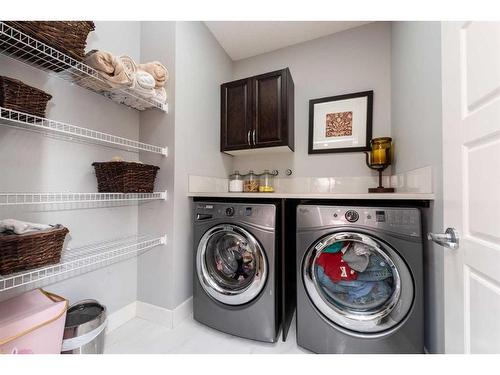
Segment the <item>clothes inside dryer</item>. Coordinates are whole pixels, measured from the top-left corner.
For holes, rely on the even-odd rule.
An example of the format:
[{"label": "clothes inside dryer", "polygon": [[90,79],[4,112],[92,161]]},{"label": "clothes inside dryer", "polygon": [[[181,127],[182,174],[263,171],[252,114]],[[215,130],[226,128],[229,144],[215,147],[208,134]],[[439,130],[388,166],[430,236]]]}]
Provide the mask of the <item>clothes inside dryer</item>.
[{"label": "clothes inside dryer", "polygon": [[220,232],[212,237],[208,242],[205,257],[207,268],[212,277],[217,280],[218,284],[227,289],[237,290],[245,288],[251,282],[255,275],[256,265],[255,249],[241,236],[233,232]]},{"label": "clothes inside dryer", "polygon": [[[319,288],[326,299],[331,303],[336,304],[341,308],[362,311],[371,310],[383,305],[392,295],[394,287],[394,279],[391,267],[387,260],[380,255],[375,250],[364,244],[358,242],[342,241],[330,245],[327,252],[323,252],[315,259],[314,270]],[[332,253],[331,250],[336,244],[339,251]]]}]

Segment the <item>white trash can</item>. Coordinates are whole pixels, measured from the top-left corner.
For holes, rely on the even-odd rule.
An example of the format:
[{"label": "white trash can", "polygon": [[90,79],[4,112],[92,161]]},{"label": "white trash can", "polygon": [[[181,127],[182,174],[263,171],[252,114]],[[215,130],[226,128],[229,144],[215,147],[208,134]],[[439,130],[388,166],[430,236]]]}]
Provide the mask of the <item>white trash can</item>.
[{"label": "white trash can", "polygon": [[107,324],[106,307],[91,299],[81,301],[69,307],[67,313],[64,333],[62,347],[62,354],[101,354],[104,352],[105,330]]}]

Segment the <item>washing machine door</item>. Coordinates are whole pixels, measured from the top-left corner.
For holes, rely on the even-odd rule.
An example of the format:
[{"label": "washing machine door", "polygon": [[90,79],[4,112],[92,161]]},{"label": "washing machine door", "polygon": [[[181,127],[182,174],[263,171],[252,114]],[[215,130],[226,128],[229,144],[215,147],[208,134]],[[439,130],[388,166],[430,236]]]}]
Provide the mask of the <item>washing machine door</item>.
[{"label": "washing machine door", "polygon": [[404,321],[412,307],[414,296],[414,283],[410,270],[399,254],[386,243],[370,235],[354,232],[340,232],[325,236],[312,245],[304,257],[302,268],[303,281],[308,295],[315,308],[338,329],[350,335],[362,337],[378,337],[392,333]]},{"label": "washing machine door", "polygon": [[261,246],[251,233],[236,225],[224,224],[213,227],[206,232],[201,239],[198,247],[196,259],[196,269],[199,280],[205,291],[216,300],[222,303],[230,305],[240,305],[248,303],[257,297],[264,287],[268,273],[266,256]]}]

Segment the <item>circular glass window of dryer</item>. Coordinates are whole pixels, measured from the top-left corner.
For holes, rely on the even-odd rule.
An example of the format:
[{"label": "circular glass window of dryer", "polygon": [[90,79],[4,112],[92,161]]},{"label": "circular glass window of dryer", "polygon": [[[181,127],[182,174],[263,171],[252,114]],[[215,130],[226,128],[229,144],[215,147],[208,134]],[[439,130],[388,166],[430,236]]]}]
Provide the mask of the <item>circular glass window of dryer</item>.
[{"label": "circular glass window of dryer", "polygon": [[219,301],[227,304],[236,305],[247,303],[257,296],[264,286],[267,273],[266,263],[262,249],[254,237],[247,231],[234,226],[220,226],[211,229],[205,234],[200,242],[197,258],[197,272],[201,283],[206,292]]},{"label": "circular glass window of dryer", "polygon": [[411,274],[402,258],[390,247],[368,235],[348,232],[344,232],[328,236],[317,242],[309,251],[304,261],[303,274],[306,289],[316,308],[335,324],[346,330],[361,334],[373,334],[389,330],[403,321],[412,306],[414,293]]}]

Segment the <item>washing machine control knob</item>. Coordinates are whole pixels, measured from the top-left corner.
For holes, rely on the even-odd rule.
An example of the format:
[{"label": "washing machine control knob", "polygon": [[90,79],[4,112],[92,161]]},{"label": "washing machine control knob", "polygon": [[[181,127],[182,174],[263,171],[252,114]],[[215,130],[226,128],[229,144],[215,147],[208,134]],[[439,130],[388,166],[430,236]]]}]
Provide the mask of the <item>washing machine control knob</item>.
[{"label": "washing machine control knob", "polygon": [[228,207],[225,212],[226,216],[233,216],[235,212],[235,209],[232,207]]},{"label": "washing machine control knob", "polygon": [[352,210],[348,210],[345,214],[345,216],[346,220],[352,223],[356,222],[359,218],[359,214],[356,211]]}]

